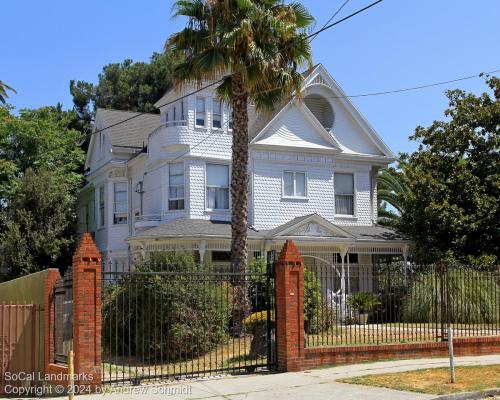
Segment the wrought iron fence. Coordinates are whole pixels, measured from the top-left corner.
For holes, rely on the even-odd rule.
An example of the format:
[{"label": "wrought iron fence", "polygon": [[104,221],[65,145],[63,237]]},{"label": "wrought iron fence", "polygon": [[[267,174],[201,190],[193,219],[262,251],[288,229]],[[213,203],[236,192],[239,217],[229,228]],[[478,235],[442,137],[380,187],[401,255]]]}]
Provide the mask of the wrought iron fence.
[{"label": "wrought iron fence", "polygon": [[103,383],[128,382],[137,383],[143,380],[164,380],[182,377],[195,377],[225,373],[251,372],[260,369],[272,369],[276,363],[274,328],[274,279],[270,270],[249,272],[232,272],[225,266],[199,265],[181,256],[165,256],[161,255],[130,269],[126,263],[113,263],[103,267],[103,321],[102,325],[103,359]]},{"label": "wrought iron fence", "polygon": [[64,276],[55,283],[54,292],[54,359],[56,363],[67,364],[69,351],[72,349],[73,331],[73,290],[72,271],[70,268]]},{"label": "wrought iron fence", "polygon": [[406,264],[398,262],[363,265],[341,265],[324,263],[306,264],[305,277],[305,319],[306,347],[438,341],[446,340],[448,324],[453,327],[455,337],[500,335],[500,267],[451,266],[443,264],[425,265]]}]

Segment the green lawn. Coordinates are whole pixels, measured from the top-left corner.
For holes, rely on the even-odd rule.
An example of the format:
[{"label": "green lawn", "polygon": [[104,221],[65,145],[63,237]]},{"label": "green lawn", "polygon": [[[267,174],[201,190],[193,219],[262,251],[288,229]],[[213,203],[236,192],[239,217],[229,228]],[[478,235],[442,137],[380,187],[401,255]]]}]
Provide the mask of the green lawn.
[{"label": "green lawn", "polygon": [[448,368],[439,368],[427,369],[398,373],[393,373],[374,375],[368,375],[359,377],[343,379],[338,381],[351,384],[382,387],[398,390],[424,393],[440,395],[464,392],[472,392],[495,388],[500,388],[500,365],[490,365],[486,366],[469,366],[456,368],[456,384],[450,384],[450,372]]}]

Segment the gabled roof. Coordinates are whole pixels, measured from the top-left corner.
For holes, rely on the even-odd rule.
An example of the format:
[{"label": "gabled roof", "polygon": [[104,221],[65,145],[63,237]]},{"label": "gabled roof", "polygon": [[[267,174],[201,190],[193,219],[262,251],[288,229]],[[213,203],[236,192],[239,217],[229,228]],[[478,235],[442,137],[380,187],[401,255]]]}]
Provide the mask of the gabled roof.
[{"label": "gabled roof", "polygon": [[[106,128],[105,131],[109,137],[113,146],[124,146],[141,147],[147,143],[148,135],[160,125],[160,114],[140,114],[142,113],[98,108],[96,115],[96,120],[98,123],[97,129],[101,129]],[[113,126],[118,123],[120,124]],[[109,128],[105,127],[112,126]],[[126,122],[120,123],[122,121]]]},{"label": "gabled roof", "polygon": [[[303,73],[304,81],[302,91],[306,90],[309,85],[314,84],[316,79],[321,76],[323,84],[331,89],[345,108],[351,115],[369,141],[373,143],[386,157],[393,158],[393,153],[374,129],[349,99],[335,80],[331,76],[321,63],[314,66]],[[274,109],[272,113],[266,114],[258,114],[255,122],[250,127],[249,132],[250,142],[255,143],[258,139],[274,122],[278,120],[279,116],[285,108],[291,104],[293,100],[284,102]],[[339,143],[335,140],[336,144],[342,147]]]},{"label": "gabled roof", "polygon": [[[305,124],[303,129],[295,129],[291,132],[288,127],[282,126],[278,128],[274,123],[280,121],[292,108],[295,102],[291,101],[275,115],[271,121],[253,138],[251,143],[259,145],[264,144],[271,144],[281,146],[289,146],[314,149],[327,149],[336,151],[340,151],[341,147],[334,137],[328,133],[312,113],[307,107],[297,107],[296,110],[301,116],[299,123]],[[272,137],[277,135],[280,139],[273,140]],[[309,131],[313,132],[313,137],[309,136]],[[270,133],[271,139],[266,137]],[[284,133],[282,130],[284,127]]]},{"label": "gabled roof", "polygon": [[[351,234],[344,229],[330,222],[323,217],[315,213],[313,213],[292,219],[286,223],[266,232],[265,236],[268,238],[278,238],[281,236],[326,236],[350,239],[354,239],[354,235]],[[302,227],[303,233],[299,232]]]}]

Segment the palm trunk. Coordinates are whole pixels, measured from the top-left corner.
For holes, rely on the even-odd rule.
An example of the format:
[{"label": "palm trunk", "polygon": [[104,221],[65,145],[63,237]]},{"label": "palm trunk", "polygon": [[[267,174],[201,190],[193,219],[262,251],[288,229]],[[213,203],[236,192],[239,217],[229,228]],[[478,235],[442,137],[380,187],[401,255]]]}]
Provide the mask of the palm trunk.
[{"label": "palm trunk", "polygon": [[[247,248],[248,195],[248,113],[247,108],[248,98],[241,75],[235,74],[232,81],[233,133],[232,156],[231,187],[232,209],[231,230],[232,234],[231,245],[231,263],[232,271],[243,274],[247,272],[248,255]],[[240,336],[244,332],[243,321],[250,311],[244,275],[235,275],[233,282],[233,308],[232,319],[233,335]]]},{"label": "palm trunk", "polygon": [[232,156],[231,186],[232,206],[232,211],[231,230],[232,234],[231,249],[231,263],[233,271],[243,273],[247,271],[247,231],[248,209],[248,113],[247,108],[248,98],[241,75],[235,74],[232,81],[233,101],[232,99],[233,115],[233,133]]}]

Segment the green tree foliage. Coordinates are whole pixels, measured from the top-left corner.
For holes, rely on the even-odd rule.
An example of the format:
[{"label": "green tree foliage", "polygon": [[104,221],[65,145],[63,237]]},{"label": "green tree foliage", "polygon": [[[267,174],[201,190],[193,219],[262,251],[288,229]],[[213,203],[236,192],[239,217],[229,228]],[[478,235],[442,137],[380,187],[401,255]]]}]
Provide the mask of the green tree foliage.
[{"label": "green tree foliage", "polygon": [[84,155],[80,148],[82,137],[80,132],[69,128],[75,119],[74,113],[61,111],[60,107],[46,107],[34,110],[21,110],[16,117],[7,107],[0,107],[0,271],[6,271],[11,278],[50,267],[64,267],[67,263],[68,250],[74,241],[74,225],[76,218],[76,196],[82,182],[81,167],[84,161]]},{"label": "green tree foliage", "polygon": [[72,194],[69,182],[60,179],[60,176],[46,169],[40,169],[36,172],[29,167],[19,181],[15,194],[1,213],[0,248],[0,271],[5,271],[7,279],[12,279],[50,267],[63,267],[69,265],[71,261],[71,252],[75,237],[74,224],[76,223],[75,198]]},{"label": "green tree foliage", "polygon": [[[321,293],[321,284],[317,277],[316,273],[304,267],[304,321],[306,333],[311,334],[319,333],[328,329],[334,324],[335,320],[334,312],[323,297]],[[265,274],[267,270],[267,266],[266,261],[262,258],[253,258],[249,264],[250,283],[249,288],[249,298],[252,305],[252,311],[260,311],[264,310],[269,301],[266,288],[267,280]]]},{"label": "green tree foliage", "polygon": [[[378,222],[382,225],[386,225],[393,226],[397,225],[404,210],[404,205],[408,192],[408,188],[403,179],[402,173],[394,168],[381,169],[377,178],[378,216]],[[392,209],[387,208],[388,204]]]},{"label": "green tree foliage", "polygon": [[96,85],[85,81],[70,81],[70,91],[73,97],[74,107],[80,119],[89,123],[92,119],[96,108],[109,108],[128,111],[149,112],[158,112],[153,104],[162,97],[171,83],[171,76],[173,67],[178,61],[172,53],[154,53],[149,62],[134,62],[128,59],[121,63],[113,63],[105,66],[100,74]]},{"label": "green tree foliage", "polygon": [[315,20],[303,5],[297,1],[287,4],[279,0],[210,1],[206,0],[177,0],[174,5],[174,17],[182,16],[187,18],[186,27],[169,38],[165,48],[180,54],[185,60],[175,68],[174,81],[181,85],[187,82],[224,79],[217,87],[218,96],[233,107],[232,173],[231,177],[232,221],[231,263],[234,271],[247,271],[248,167],[248,104],[254,102],[258,110],[271,110],[295,91],[299,93],[303,79],[298,68],[303,65],[311,65],[311,50],[306,31]]},{"label": "green tree foliage", "polygon": [[14,93],[18,93],[14,89],[6,84],[0,80],[0,103],[4,104],[6,103],[6,99],[8,96],[7,91],[10,91]]},{"label": "green tree foliage", "polygon": [[[111,351],[114,356],[116,352],[115,344],[119,341],[117,356],[130,355],[141,360],[167,360],[174,361],[195,355],[202,355],[225,342],[229,331],[232,302],[230,289],[227,282],[218,282],[210,275],[189,275],[193,273],[201,272],[203,267],[196,264],[192,255],[187,254],[159,253],[152,256],[152,259],[142,263],[137,267],[137,272],[183,272],[177,275],[141,274],[131,274],[105,287],[103,306],[103,338],[105,351]],[[159,337],[168,338],[168,345],[159,346]],[[119,338],[131,338],[124,341]]]},{"label": "green tree foliage", "polygon": [[404,210],[399,227],[416,241],[421,256],[440,257],[449,252],[457,258],[477,257],[489,255],[498,259],[500,255],[500,156],[499,148],[500,140],[500,79],[493,77],[486,80],[491,91],[478,96],[459,90],[448,91],[449,107],[445,112],[446,121],[435,121],[429,128],[417,127],[412,139],[420,142],[419,150],[410,155],[402,155],[400,166],[404,175],[404,181],[409,190],[404,203]]},{"label": "green tree foliage", "polygon": [[[434,268],[420,273],[413,277],[408,293],[403,299],[402,318],[404,322],[446,322],[449,317],[450,323],[500,323],[500,288],[498,280],[498,268],[496,273],[489,271],[480,271],[470,268],[452,267],[441,273]],[[441,285],[445,285],[446,290],[442,292]],[[442,293],[446,293],[444,299]]]}]

